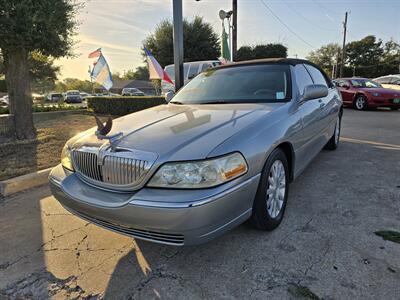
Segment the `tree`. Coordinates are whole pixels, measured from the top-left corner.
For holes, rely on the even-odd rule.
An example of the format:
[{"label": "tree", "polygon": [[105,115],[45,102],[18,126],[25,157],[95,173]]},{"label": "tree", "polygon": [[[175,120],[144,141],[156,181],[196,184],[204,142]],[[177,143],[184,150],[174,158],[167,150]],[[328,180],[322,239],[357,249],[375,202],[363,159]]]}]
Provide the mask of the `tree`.
[{"label": "tree", "polygon": [[55,90],[58,92],[64,92],[68,90],[76,90],[83,91],[89,93],[91,93],[93,88],[97,88],[101,86],[100,85],[96,83],[91,83],[90,81],[86,80],[82,80],[74,78],[66,78],[62,81],[57,82],[55,86]]},{"label": "tree", "polygon": [[137,67],[135,71],[133,70],[129,70],[124,74],[123,79],[132,80],[149,80],[149,73],[147,65],[145,66],[141,66]]},{"label": "tree", "polygon": [[10,113],[14,115],[14,121],[16,130],[15,134],[17,139],[28,139],[36,137],[36,131],[33,124],[31,91],[29,69],[29,53],[36,52],[46,56],[50,56],[56,58],[69,55],[72,44],[71,37],[76,26],[76,22],[74,18],[75,11],[79,7],[74,0],[22,0],[16,1],[0,0],[0,48],[4,59],[5,75],[10,101]]},{"label": "tree", "polygon": [[[220,48],[218,35],[214,31],[211,24],[204,22],[203,18],[196,16],[191,22],[185,19],[183,23],[184,51],[184,61],[189,61],[212,60],[217,59],[220,55]],[[170,20],[162,20],[157,26],[154,33],[147,37],[144,42],[144,46],[150,51],[160,64],[163,67],[174,63],[173,54],[173,26]],[[143,57],[145,54],[143,50]]]},{"label": "tree", "polygon": [[284,45],[277,43],[271,43],[269,44],[260,44],[253,47],[249,46],[243,46],[238,49],[237,56],[237,61],[242,61],[247,60],[267,58],[286,58],[288,49]]},{"label": "tree", "polygon": [[328,74],[331,74],[332,70],[334,66],[337,66],[338,61],[338,57],[340,60],[341,48],[338,43],[331,43],[326,45],[325,45],[314,51],[310,52],[310,53],[307,57],[307,59],[319,66]]},{"label": "tree", "polygon": [[358,68],[367,67],[373,67],[378,65],[381,60],[384,51],[381,40],[376,41],[376,37],[371,35],[357,41],[352,41],[346,45],[346,63],[352,67]]},{"label": "tree", "polygon": [[50,90],[54,89],[55,85],[55,82],[60,71],[60,67],[54,65],[54,58],[46,56],[38,52],[34,51],[35,52],[30,53],[28,60],[29,60],[29,65],[31,84],[33,90],[43,93]]}]

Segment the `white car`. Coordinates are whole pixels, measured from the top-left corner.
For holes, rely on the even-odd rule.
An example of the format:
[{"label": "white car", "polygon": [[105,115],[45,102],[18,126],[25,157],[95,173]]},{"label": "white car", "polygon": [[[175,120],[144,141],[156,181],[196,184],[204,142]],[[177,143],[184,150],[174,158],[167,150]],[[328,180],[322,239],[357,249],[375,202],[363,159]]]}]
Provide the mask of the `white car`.
[{"label": "white car", "polygon": [[[192,79],[200,73],[208,69],[216,66],[221,65],[221,62],[217,60],[212,60],[208,61],[202,61],[188,62],[184,63],[184,86]],[[165,81],[161,81],[161,90],[162,94],[166,94],[167,92],[171,91],[175,92],[175,88],[174,85]],[[164,69],[170,79],[174,82],[175,76],[174,64],[170,64],[172,65],[167,65]]]},{"label": "white car", "polygon": [[372,80],[379,83],[385,88],[393,89],[397,90],[400,90],[400,74],[395,74],[397,75],[390,75],[379,77]]}]

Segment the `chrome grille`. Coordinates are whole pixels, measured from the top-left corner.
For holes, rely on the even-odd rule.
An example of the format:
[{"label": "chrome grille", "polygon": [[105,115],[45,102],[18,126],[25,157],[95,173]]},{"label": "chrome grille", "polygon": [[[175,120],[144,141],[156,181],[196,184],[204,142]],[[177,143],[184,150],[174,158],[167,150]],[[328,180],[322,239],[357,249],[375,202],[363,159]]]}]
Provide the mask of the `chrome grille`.
[{"label": "chrome grille", "polygon": [[134,187],[140,183],[153,163],[155,159],[152,155],[144,155],[153,159],[138,159],[134,157],[134,153],[129,151],[115,152],[104,151],[100,153],[98,149],[92,148],[84,148],[82,149],[73,150],[71,154],[73,165],[78,174],[95,184],[101,184],[101,186],[112,188],[119,187]]}]

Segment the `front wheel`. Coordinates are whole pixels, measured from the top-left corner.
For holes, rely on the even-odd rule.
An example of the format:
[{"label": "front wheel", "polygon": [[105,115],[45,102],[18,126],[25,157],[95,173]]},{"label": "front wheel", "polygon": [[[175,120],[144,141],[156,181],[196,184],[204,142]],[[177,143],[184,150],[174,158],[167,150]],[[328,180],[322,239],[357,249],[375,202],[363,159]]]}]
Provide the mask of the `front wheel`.
[{"label": "front wheel", "polygon": [[334,133],[328,142],[325,147],[325,149],[332,150],[336,150],[338,146],[339,142],[340,135],[341,129],[341,118],[340,113],[337,117],[335,126]]},{"label": "front wheel", "polygon": [[289,188],[289,170],[286,156],[281,149],[277,148],[270,155],[264,167],[253,206],[253,213],[250,220],[253,225],[258,228],[264,230],[273,230],[281,223],[287,203]]},{"label": "front wheel", "polygon": [[353,105],[355,109],[360,110],[366,110],[368,107],[368,105],[366,97],[362,95],[358,95],[355,99],[354,101],[354,105]]}]

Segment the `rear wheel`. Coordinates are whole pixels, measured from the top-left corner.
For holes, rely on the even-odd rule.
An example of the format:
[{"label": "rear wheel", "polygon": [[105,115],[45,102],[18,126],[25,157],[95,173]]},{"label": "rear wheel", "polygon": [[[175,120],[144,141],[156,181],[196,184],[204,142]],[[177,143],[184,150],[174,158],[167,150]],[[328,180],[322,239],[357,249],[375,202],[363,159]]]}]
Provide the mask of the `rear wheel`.
[{"label": "rear wheel", "polygon": [[277,148],[270,155],[264,167],[253,206],[253,213],[250,220],[253,225],[258,228],[264,230],[273,230],[281,223],[287,203],[289,188],[289,170],[286,156],[281,149]]},{"label": "rear wheel", "polygon": [[355,99],[353,105],[355,109],[360,110],[366,110],[368,107],[368,105],[366,97],[363,95],[357,95]]}]

